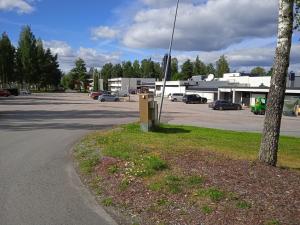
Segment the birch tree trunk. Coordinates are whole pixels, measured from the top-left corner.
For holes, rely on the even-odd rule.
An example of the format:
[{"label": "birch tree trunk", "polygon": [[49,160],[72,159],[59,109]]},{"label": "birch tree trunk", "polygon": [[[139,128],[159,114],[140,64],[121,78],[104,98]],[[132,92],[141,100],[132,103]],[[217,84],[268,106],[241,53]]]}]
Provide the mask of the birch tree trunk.
[{"label": "birch tree trunk", "polygon": [[268,96],[263,132],[259,154],[259,160],[272,166],[276,166],[277,162],[277,156],[281,122],[282,114],[283,107],[286,88],[286,79],[288,71],[290,58],[291,41],[293,29],[293,12],[294,0],[279,0],[279,18],[278,29],[277,46],[275,54],[275,61],[273,67],[273,71],[270,88]]}]

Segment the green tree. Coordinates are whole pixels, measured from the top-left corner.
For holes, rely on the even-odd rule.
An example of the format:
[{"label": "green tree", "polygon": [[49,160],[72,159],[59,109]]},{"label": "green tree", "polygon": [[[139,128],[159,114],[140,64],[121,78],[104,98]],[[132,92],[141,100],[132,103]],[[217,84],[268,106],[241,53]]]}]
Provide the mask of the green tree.
[{"label": "green tree", "polygon": [[96,71],[95,73],[94,71],[93,78],[93,91],[99,91],[99,76]]},{"label": "green tree", "polygon": [[135,60],[133,64],[133,71],[134,77],[138,77],[137,78],[141,77],[141,70],[140,65],[138,60]]},{"label": "green tree", "polygon": [[174,75],[178,73],[178,62],[177,58],[172,58],[171,61],[171,79],[173,80]]},{"label": "green tree", "polygon": [[9,82],[12,82],[16,80],[14,76],[14,65],[15,49],[13,45],[12,45],[8,36],[6,33],[3,33],[1,38],[0,39],[0,82],[2,86],[6,86]]},{"label": "green tree", "polygon": [[61,84],[64,88],[65,89],[72,89],[71,86],[71,79],[69,74],[63,74],[61,80]]},{"label": "green tree", "polygon": [[178,72],[172,75],[172,80],[175,81],[180,80],[184,80],[183,74]]},{"label": "green tree", "polygon": [[186,80],[192,77],[193,73],[193,62],[192,64],[191,59],[190,61],[189,59],[185,61],[181,67],[181,71],[182,77],[185,81]]},{"label": "green tree", "polygon": [[224,72],[225,73],[229,73],[230,71],[229,64],[224,55],[222,55],[216,63],[216,77],[223,77]]},{"label": "green tree", "polygon": [[195,61],[194,64],[193,71],[193,75],[205,75],[207,74],[207,70],[206,66],[199,58],[199,56],[197,56]]},{"label": "green tree", "polygon": [[103,86],[104,90],[108,90],[108,79],[112,78],[113,70],[113,65],[110,63],[106,63],[108,64],[103,65],[101,72],[101,77],[103,80]]},{"label": "green tree", "polygon": [[150,59],[143,59],[141,62],[141,69],[142,77],[145,78],[150,78],[154,77],[154,64],[152,60]]},{"label": "green tree", "polygon": [[119,77],[123,77],[123,69],[121,64],[115,64],[113,67],[112,77],[116,78]]},{"label": "green tree", "polygon": [[86,66],[84,60],[80,58],[78,58],[75,62],[75,66],[71,71],[71,72],[73,79],[78,87],[83,87],[83,88],[85,92],[88,84],[88,76]]},{"label": "green tree", "polygon": [[132,65],[130,61],[124,61],[122,64],[123,73],[123,77],[130,78],[130,77],[134,77],[134,74]]},{"label": "green tree", "polygon": [[271,67],[267,73],[266,75],[268,76],[272,76],[273,71],[273,67]]},{"label": "green tree", "polygon": [[211,63],[209,63],[206,67],[207,74],[211,74],[215,75],[216,74],[216,70],[213,64]]},{"label": "green tree", "polygon": [[22,72],[24,76],[24,81],[28,84],[36,84],[38,81],[38,74],[37,61],[36,40],[29,26],[26,26],[22,28],[19,39],[17,52],[18,62],[20,64],[18,67]]},{"label": "green tree", "polygon": [[263,76],[267,75],[267,74],[264,68],[257,66],[259,67],[256,67],[251,70],[251,74],[259,75]]},{"label": "green tree", "polygon": [[162,69],[160,63],[156,62],[153,62],[153,69],[154,69],[152,78],[158,79],[162,79],[163,75]]}]

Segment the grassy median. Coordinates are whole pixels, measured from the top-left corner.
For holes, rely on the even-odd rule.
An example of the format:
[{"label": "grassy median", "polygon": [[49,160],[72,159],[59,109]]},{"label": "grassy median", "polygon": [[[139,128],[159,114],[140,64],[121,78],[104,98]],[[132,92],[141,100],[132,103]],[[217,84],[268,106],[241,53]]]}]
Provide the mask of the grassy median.
[{"label": "grassy median", "polygon": [[[265,224],[275,220],[277,224],[285,223],[289,224],[298,219],[290,209],[292,202],[300,196],[286,197],[281,204],[286,206],[278,210],[278,214],[272,214],[268,209],[278,204],[276,197],[282,191],[278,187],[298,193],[299,173],[279,168],[300,169],[300,138],[286,137],[281,137],[278,159],[278,168],[271,168],[256,162],[261,138],[260,134],[255,133],[237,132],[187,126],[164,125],[152,132],[141,132],[138,124],[129,124],[107,131],[102,131],[93,133],[84,138],[75,148],[75,157],[78,162],[78,166],[82,174],[90,177],[89,184],[96,194],[101,195],[101,203],[108,207],[115,206],[131,213],[132,219],[130,224],[173,224],[187,221],[183,224],[196,224],[200,220],[208,224],[216,224],[219,219],[233,221],[236,217],[241,221]],[[264,186],[268,187],[275,186],[270,198],[264,192]]]}]

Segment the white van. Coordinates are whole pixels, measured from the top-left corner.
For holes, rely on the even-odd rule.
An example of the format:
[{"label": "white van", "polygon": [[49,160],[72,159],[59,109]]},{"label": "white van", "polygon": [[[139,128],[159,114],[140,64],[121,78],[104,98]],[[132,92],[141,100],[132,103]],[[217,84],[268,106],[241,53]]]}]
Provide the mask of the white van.
[{"label": "white van", "polygon": [[181,101],[182,101],[183,97],[185,94],[183,93],[172,93],[169,97],[170,100],[174,102]]}]

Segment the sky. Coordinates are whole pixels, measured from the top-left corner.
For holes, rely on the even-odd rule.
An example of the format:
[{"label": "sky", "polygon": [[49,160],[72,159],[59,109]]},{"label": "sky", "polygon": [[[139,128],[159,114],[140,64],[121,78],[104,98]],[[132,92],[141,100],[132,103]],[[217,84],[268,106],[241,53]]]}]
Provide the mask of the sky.
[{"label": "sky", "polygon": [[[162,57],[167,51],[171,35],[176,3],[176,0],[111,0],[107,1],[91,0],[80,1],[62,0],[0,0],[0,32],[6,32],[15,46],[17,46],[20,31],[24,25],[29,25],[36,37],[42,39],[45,48],[50,48],[54,54],[58,54],[61,69],[66,72],[74,66],[74,61],[79,57],[84,59],[88,67],[95,67],[100,68],[106,63],[110,62],[115,64],[127,60],[150,58],[155,61],[161,62]],[[204,63],[214,63],[223,54],[227,57],[232,70],[247,72],[257,65],[269,69],[273,62],[276,43],[278,12],[278,0],[180,0],[172,57],[176,57],[181,65],[187,59],[195,60],[197,54]],[[300,73],[300,32],[294,32],[292,47],[290,69]]]}]

